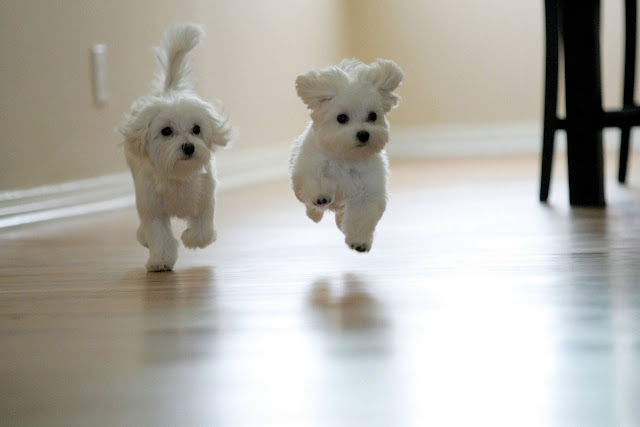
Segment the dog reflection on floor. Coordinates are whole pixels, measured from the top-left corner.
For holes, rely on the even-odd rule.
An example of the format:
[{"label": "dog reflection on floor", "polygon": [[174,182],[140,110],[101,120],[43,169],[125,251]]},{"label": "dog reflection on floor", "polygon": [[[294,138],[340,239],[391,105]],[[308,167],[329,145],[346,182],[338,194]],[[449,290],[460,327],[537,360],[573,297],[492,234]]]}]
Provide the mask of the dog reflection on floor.
[{"label": "dog reflection on floor", "polygon": [[334,330],[383,329],[388,325],[384,319],[381,306],[372,295],[367,292],[365,282],[359,275],[348,273],[344,275],[342,286],[332,286],[332,282],[327,278],[320,278],[313,282],[308,300],[318,316],[314,316],[314,326]]}]

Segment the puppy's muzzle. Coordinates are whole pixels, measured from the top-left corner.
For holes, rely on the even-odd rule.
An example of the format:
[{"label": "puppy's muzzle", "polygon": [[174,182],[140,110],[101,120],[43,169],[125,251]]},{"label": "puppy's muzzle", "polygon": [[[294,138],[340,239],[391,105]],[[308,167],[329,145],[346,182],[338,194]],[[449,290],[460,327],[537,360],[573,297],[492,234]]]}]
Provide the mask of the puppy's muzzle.
[{"label": "puppy's muzzle", "polygon": [[358,139],[360,147],[366,145],[370,137],[370,136],[369,132],[365,131],[359,131],[358,133],[357,131],[356,138]]},{"label": "puppy's muzzle", "polygon": [[190,158],[193,154],[195,150],[195,148],[194,144],[190,143],[186,143],[181,146],[181,149],[184,154],[187,158]]}]

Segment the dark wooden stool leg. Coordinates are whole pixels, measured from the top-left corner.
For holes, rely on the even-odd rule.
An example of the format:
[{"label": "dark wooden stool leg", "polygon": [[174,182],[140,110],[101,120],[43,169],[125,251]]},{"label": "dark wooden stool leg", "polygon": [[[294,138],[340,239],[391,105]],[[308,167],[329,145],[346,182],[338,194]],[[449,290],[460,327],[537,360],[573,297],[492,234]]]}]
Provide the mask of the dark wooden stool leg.
[{"label": "dark wooden stool leg", "polygon": [[603,173],[604,161],[602,138],[603,121],[600,46],[600,0],[559,0],[565,74],[567,120],[566,118],[567,151],[570,205],[575,206],[605,207],[604,179]]},{"label": "dark wooden stool leg", "polygon": [[[637,25],[636,21],[637,13],[637,0],[625,0],[625,36],[624,71],[623,98],[623,105],[626,107],[634,105],[635,78],[636,60],[636,41]],[[631,127],[621,127],[621,137],[618,180],[621,183],[625,183],[630,145],[630,139]]]},{"label": "dark wooden stool leg", "polygon": [[559,30],[558,5],[557,0],[545,0],[545,36],[546,42],[544,106],[542,155],[541,164],[540,201],[546,202],[548,198],[550,185],[554,148],[554,141],[556,129],[557,113],[558,80],[559,58]]}]

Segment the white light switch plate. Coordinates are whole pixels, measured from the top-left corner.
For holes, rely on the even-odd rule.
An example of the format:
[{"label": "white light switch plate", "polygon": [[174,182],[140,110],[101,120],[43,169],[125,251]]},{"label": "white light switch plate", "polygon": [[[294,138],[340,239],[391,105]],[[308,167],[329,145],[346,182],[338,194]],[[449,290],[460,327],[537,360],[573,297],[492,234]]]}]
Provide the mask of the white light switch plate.
[{"label": "white light switch plate", "polygon": [[93,90],[95,103],[99,105],[104,105],[108,102],[107,79],[106,59],[107,51],[107,46],[104,44],[96,44],[91,48],[93,71]]}]

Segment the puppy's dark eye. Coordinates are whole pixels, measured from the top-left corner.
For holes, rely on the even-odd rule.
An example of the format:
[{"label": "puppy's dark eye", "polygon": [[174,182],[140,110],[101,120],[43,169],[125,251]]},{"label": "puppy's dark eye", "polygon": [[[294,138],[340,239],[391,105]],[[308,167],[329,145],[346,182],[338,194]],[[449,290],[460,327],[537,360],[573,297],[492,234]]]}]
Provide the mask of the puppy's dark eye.
[{"label": "puppy's dark eye", "polygon": [[374,112],[370,112],[368,116],[368,121],[369,121],[373,122],[377,120],[377,114]]},{"label": "puppy's dark eye", "polygon": [[340,124],[344,124],[348,122],[349,118],[346,114],[341,114],[337,116],[337,120]]},{"label": "puppy's dark eye", "polygon": [[201,130],[199,125],[196,124],[192,129],[193,134],[197,135],[200,134]]},{"label": "puppy's dark eye", "polygon": [[166,127],[161,130],[161,134],[166,137],[172,135],[173,132],[171,128],[170,127]]}]

